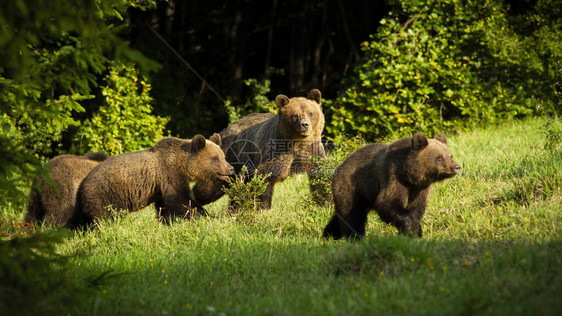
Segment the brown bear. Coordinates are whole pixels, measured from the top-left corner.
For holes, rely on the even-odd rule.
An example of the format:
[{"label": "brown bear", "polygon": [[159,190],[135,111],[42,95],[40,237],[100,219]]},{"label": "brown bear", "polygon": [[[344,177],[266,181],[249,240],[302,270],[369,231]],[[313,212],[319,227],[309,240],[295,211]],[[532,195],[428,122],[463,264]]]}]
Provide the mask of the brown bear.
[{"label": "brown bear", "polygon": [[47,225],[64,225],[70,217],[73,212],[75,206],[76,194],[80,183],[94,167],[107,158],[106,154],[99,152],[90,152],[83,157],[72,155],[62,155],[52,158],[47,164],[52,184],[39,177],[35,179],[32,186],[27,210],[25,216],[25,221],[31,223],[43,223]]},{"label": "brown bear", "polygon": [[221,141],[220,135],[215,133],[208,142],[202,135],[196,135],[191,141],[172,137],[163,138],[150,149],[117,155],[109,158],[94,168],[82,182],[78,190],[76,207],[73,215],[66,227],[73,228],[88,226],[96,219],[111,217],[111,210],[126,210],[130,212],[137,211],[155,202],[158,217],[169,223],[172,217],[197,215],[206,214],[200,204],[196,203],[189,183],[207,179],[227,179],[232,173],[233,169],[231,165],[226,162],[224,154],[220,147]]},{"label": "brown bear", "polygon": [[[256,174],[270,174],[266,179],[267,185],[266,191],[260,196],[261,207],[267,209],[271,207],[272,196],[275,183],[283,180],[293,173],[308,172],[310,178],[315,176],[315,169],[311,162],[311,157],[326,157],[321,140],[321,136],[324,126],[324,117],[321,107],[321,91],[314,89],[309,92],[307,97],[299,97],[289,98],[284,95],[278,95],[275,100],[279,110],[278,114],[262,113],[256,113],[246,116],[230,125],[220,133],[223,138],[222,148],[225,152],[227,161],[234,166],[236,172],[240,172],[244,165],[248,170],[247,179]],[[226,183],[217,181],[213,183],[200,182],[195,185],[194,192],[196,199],[201,203],[208,203],[222,196],[221,187]]]},{"label": "brown bear", "polygon": [[448,148],[445,134],[441,133],[437,134],[435,139],[427,139],[423,133],[417,133],[410,137],[401,139],[389,145],[379,144],[373,144],[362,148],[346,159],[335,171],[332,187],[335,206],[335,213],[324,230],[324,237],[343,238],[359,238],[364,237],[368,211],[374,209],[382,220],[395,226],[401,234],[413,235],[422,237],[422,230],[420,221],[425,211],[428,196],[432,183],[452,177],[459,173],[461,167],[453,160]]}]

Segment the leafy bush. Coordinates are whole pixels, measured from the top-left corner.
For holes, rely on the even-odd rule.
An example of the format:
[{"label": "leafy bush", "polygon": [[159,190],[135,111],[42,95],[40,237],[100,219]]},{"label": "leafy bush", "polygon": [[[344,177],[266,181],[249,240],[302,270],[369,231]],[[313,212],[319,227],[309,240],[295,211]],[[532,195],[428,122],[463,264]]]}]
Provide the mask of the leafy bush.
[{"label": "leafy bush", "polygon": [[554,152],[558,150],[562,147],[562,119],[556,118],[549,118],[546,122],[543,128],[544,129],[543,133],[545,134],[545,143],[544,148],[549,151]]},{"label": "leafy bush", "polygon": [[[364,55],[363,61],[356,69],[359,79],[350,84],[343,97],[331,104],[333,111],[330,124],[326,128],[331,135],[337,136],[343,131],[364,134],[370,141],[389,135],[396,137],[415,131],[424,131],[430,134],[470,122],[477,123],[490,123],[534,113],[538,98],[548,104],[548,108],[554,109],[554,81],[561,76],[556,70],[561,65],[547,62],[559,58],[560,44],[550,43],[554,37],[560,39],[560,26],[550,26],[545,22],[542,28],[525,37],[516,31],[500,1],[421,0],[392,0],[392,9],[387,17],[381,20],[381,26],[371,40],[362,44]],[[533,17],[540,17],[540,12]]]},{"label": "leafy bush", "polygon": [[230,200],[230,204],[229,209],[237,214],[237,218],[238,220],[250,225],[255,218],[255,213],[261,208],[261,202],[259,198],[265,191],[267,187],[267,183],[265,181],[268,175],[260,174],[261,175],[255,174],[248,180],[247,169],[244,165],[241,171],[233,177],[228,180],[228,186],[223,188],[224,191]]},{"label": "leafy bush", "polygon": [[100,107],[99,111],[81,125],[75,137],[75,141],[89,150],[102,151],[111,155],[148,148],[164,135],[164,127],[168,119],[152,115],[152,99],[149,94],[151,85],[140,77],[133,66],[120,65],[112,68],[106,79],[107,85],[101,89],[107,103]]},{"label": "leafy bush", "polygon": [[138,2],[124,1],[117,3],[111,0],[88,0],[75,4],[63,0],[41,1],[22,0],[4,2],[0,14],[0,86],[0,194],[4,197],[0,204],[18,202],[23,199],[29,184],[44,158],[60,153],[57,147],[68,127],[77,126],[76,115],[86,110],[78,101],[91,98],[92,89],[97,86],[97,79],[115,59],[137,62],[146,71],[157,69],[157,65],[138,52],[128,47],[128,43],[118,37],[119,28],[114,25],[124,19],[121,15],[129,5],[140,6],[155,5],[149,1]]},{"label": "leafy bush", "polygon": [[230,100],[227,101],[225,105],[226,110],[229,116],[229,123],[236,121],[246,115],[253,113],[277,113],[277,108],[274,101],[270,101],[267,97],[266,94],[270,92],[270,84],[271,82],[268,78],[261,82],[256,79],[251,78],[251,79],[244,80],[245,85],[250,88],[250,97],[247,98],[243,106],[232,106]]},{"label": "leafy bush", "polygon": [[314,203],[322,205],[331,206],[333,202],[332,187],[332,180],[337,168],[346,159],[356,151],[366,144],[364,139],[360,137],[353,137],[346,139],[342,139],[334,143],[333,144],[333,148],[329,153],[326,158],[313,157],[311,166],[313,174],[309,179],[311,185],[314,189],[312,190],[309,202],[310,206]]}]

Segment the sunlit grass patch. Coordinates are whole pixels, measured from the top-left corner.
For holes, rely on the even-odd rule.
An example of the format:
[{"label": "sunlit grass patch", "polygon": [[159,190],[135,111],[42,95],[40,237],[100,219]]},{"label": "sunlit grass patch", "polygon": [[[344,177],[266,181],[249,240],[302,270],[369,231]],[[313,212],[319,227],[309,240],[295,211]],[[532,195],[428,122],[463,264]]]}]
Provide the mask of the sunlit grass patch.
[{"label": "sunlit grass patch", "polygon": [[[160,222],[153,207],[101,222],[98,228],[72,234],[56,247],[61,254],[73,256],[66,267],[66,274],[92,291],[82,302],[76,314],[258,314],[464,314],[554,314],[561,309],[562,279],[558,270],[562,266],[561,219],[562,203],[560,153],[543,149],[542,118],[529,121],[510,123],[498,128],[477,130],[448,136],[451,152],[464,169],[457,177],[433,185],[426,213],[422,220],[423,238],[413,239],[398,235],[395,227],[382,222],[374,211],[369,215],[366,238],[357,242],[335,241],[322,238],[321,233],[333,211],[331,207],[320,207],[310,201],[307,175],[295,175],[276,185],[271,210],[248,213],[252,220],[242,222],[229,210],[226,196],[206,207],[211,216],[190,220],[177,219],[170,226]],[[25,234],[15,223],[21,222],[23,209],[13,208],[0,214],[0,230],[5,238]],[[35,226],[33,230],[50,231],[49,227]]]}]

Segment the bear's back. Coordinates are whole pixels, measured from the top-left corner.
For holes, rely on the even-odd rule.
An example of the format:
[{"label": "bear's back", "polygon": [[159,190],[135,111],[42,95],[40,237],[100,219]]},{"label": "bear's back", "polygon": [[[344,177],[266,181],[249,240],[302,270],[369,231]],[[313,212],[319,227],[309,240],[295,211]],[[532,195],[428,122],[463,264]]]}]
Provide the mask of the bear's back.
[{"label": "bear's back", "polygon": [[[97,165],[86,177],[82,183],[86,195],[95,194],[100,190],[106,191],[108,190],[117,191],[121,190],[125,183],[133,183],[133,186],[140,186],[147,181],[153,181],[156,176],[155,160],[154,153],[149,150],[125,153],[110,157]],[[140,173],[143,177],[137,177]]]},{"label": "bear's back", "polygon": [[264,134],[264,131],[275,131],[276,129],[277,115],[270,113],[252,113],[234,122],[227,127],[220,133],[222,140],[222,149],[226,151],[233,143],[240,139],[247,140],[252,140],[253,142],[257,142],[258,136]]},{"label": "bear's back", "polygon": [[50,169],[49,173],[54,185],[54,187],[49,183],[42,179],[38,178],[34,181],[41,187],[41,193],[34,188],[31,192],[31,196],[26,217],[26,221],[38,221],[45,220],[45,224],[64,224],[71,214],[73,210],[75,202],[75,197],[80,183],[88,174],[93,169],[98,165],[98,162],[83,157],[72,155],[60,155],[50,160],[47,164]]},{"label": "bear's back", "polygon": [[345,160],[335,171],[333,181],[333,189],[335,193],[343,190],[347,191],[351,189],[355,191],[364,193],[364,195],[371,195],[380,187],[387,177],[385,158],[389,146],[384,144],[372,144],[361,148]]},{"label": "bear's back", "polygon": [[146,206],[153,202],[152,197],[157,196],[161,189],[156,185],[158,174],[154,153],[149,150],[126,153],[110,157],[97,165],[86,177],[79,186],[77,197],[77,204],[74,219],[69,220],[68,227],[75,227],[83,224],[83,214],[90,218],[106,216],[106,207],[110,205],[116,210],[124,209],[135,210]]}]

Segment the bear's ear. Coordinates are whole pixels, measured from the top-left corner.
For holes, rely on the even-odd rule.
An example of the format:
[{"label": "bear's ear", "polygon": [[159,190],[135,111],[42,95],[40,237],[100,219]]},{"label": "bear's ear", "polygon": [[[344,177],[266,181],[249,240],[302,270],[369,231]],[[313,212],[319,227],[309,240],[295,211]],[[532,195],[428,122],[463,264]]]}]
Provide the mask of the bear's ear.
[{"label": "bear's ear", "polygon": [[215,133],[208,139],[211,141],[216,144],[220,147],[222,143],[220,134],[216,133]]},{"label": "bear's ear", "polygon": [[196,153],[203,149],[205,147],[206,141],[203,135],[199,134],[196,134],[191,141],[190,152],[192,153]]},{"label": "bear's ear", "polygon": [[424,148],[428,145],[428,140],[426,136],[423,133],[419,132],[417,133],[415,133],[412,138],[412,148],[415,150],[420,150]]},{"label": "bear's ear", "polygon": [[308,95],[308,99],[315,101],[319,104],[321,104],[321,93],[318,89],[314,89],[310,91]]},{"label": "bear's ear", "polygon": [[447,144],[447,139],[445,134],[441,132],[439,133],[435,136],[435,139],[443,143],[443,144]]},{"label": "bear's ear", "polygon": [[281,94],[277,96],[275,100],[277,106],[281,109],[285,107],[289,102],[289,98],[286,96],[282,94]]}]

